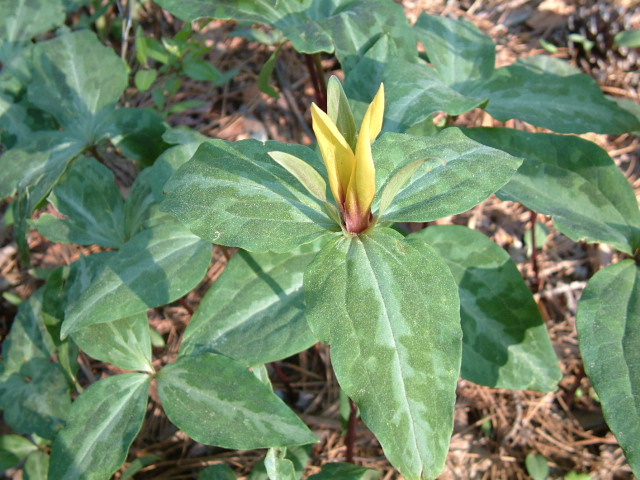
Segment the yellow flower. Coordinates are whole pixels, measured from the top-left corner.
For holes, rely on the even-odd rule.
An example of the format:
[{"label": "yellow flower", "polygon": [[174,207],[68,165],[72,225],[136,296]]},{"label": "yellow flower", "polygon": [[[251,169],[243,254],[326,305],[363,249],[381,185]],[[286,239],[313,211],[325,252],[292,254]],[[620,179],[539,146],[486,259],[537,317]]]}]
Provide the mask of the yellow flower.
[{"label": "yellow flower", "polygon": [[313,127],[328,173],[330,187],[337,202],[347,231],[354,233],[360,233],[369,227],[372,220],[371,207],[375,194],[375,169],[370,145],[381,132],[384,110],[384,89],[382,84],[379,90],[366,112],[358,136],[354,152],[347,141],[329,116],[316,105],[312,103],[312,111]]}]

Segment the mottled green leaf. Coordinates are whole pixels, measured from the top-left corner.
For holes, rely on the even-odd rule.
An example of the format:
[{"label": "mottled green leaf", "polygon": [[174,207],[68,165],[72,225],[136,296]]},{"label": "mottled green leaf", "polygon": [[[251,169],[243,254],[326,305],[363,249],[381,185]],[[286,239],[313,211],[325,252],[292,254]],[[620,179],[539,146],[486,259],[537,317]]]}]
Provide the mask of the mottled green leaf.
[{"label": "mottled green leaf", "polygon": [[322,466],[322,470],[320,473],[310,476],[308,480],[377,480],[381,478],[382,472],[376,470],[347,463],[327,463]]},{"label": "mottled green leaf", "polygon": [[459,310],[458,289],[448,267],[432,248],[422,241],[406,242],[399,232],[379,228],[369,234],[352,237],[343,236],[330,241],[321,251],[305,273],[304,288],[308,306],[307,319],[317,338],[331,345],[332,363],[341,387],[359,406],[362,418],[379,440],[388,459],[408,480],[436,477],[444,466],[453,425],[453,415],[456,385],[459,373],[462,344]]},{"label": "mottled green leaf", "polygon": [[139,432],[145,416],[151,376],[139,373],[132,373],[108,377],[95,383],[74,402],[70,411],[66,426],[55,439],[52,450],[48,480],[101,480],[109,478],[124,462],[131,444]]},{"label": "mottled green leaf", "polygon": [[202,144],[191,160],[181,167],[165,186],[168,193],[162,208],[176,217],[198,236],[216,243],[244,248],[250,251],[265,251],[286,252],[326,234],[339,229],[324,210],[322,202],[310,196],[300,182],[268,156],[269,152],[278,151],[288,153],[304,160],[314,166],[318,164],[318,157],[314,151],[306,147],[274,142],[260,142],[253,140],[233,142],[214,140]]},{"label": "mottled green leaf", "polygon": [[65,13],[63,3],[59,0],[15,0],[0,3],[0,51],[4,46],[4,42],[11,43],[28,41],[38,34],[44,33],[64,23]]},{"label": "mottled green leaf", "polygon": [[287,448],[272,448],[269,449],[264,461],[265,467],[270,480],[297,480],[297,477],[293,463],[285,457]]},{"label": "mottled green leaf", "polygon": [[297,51],[305,53],[334,52],[347,70],[351,61],[370,45],[371,41],[385,34],[400,44],[405,44],[415,50],[415,43],[402,7],[386,1],[376,0],[371,1],[353,0],[279,0],[276,5],[270,0],[193,0],[186,2],[179,0],[156,0],[160,5],[185,21],[192,21],[198,18],[211,17],[222,19],[231,19],[241,22],[267,24],[280,30],[290,40]]},{"label": "mottled green leaf", "polygon": [[44,451],[35,451],[27,457],[23,470],[23,480],[48,480],[48,473],[50,458]]},{"label": "mottled green leaf", "polygon": [[483,129],[467,129],[464,133],[480,142],[524,158],[523,164],[511,181],[497,193],[502,199],[516,201],[537,212],[552,216],[558,229],[575,241],[606,242],[625,252],[631,253],[640,243],[640,215],[636,198],[631,185],[605,151],[593,143],[576,137],[545,134],[536,134],[509,129]]},{"label": "mottled green leaf", "polygon": [[28,95],[30,101],[43,110],[52,114],[62,126],[89,144],[98,141],[99,125],[102,121],[99,114],[103,109],[112,107],[119,99],[127,84],[127,74],[125,64],[114,51],[100,42],[94,33],[88,30],[82,30],[77,32],[67,33],[48,41],[38,43],[34,49],[35,70],[33,82],[29,84]]},{"label": "mottled green leaf", "polygon": [[388,93],[384,124],[385,131],[393,131],[404,132],[410,127],[426,119],[435,112],[443,111],[451,115],[459,115],[486,104],[488,99],[482,96],[466,95],[445,84],[439,77],[437,72],[432,67],[421,61],[408,62],[402,59],[390,61],[386,68],[383,79]]},{"label": "mottled green leaf", "polygon": [[631,260],[627,260],[605,268],[592,277],[584,291],[578,305],[577,324],[581,353],[584,360],[585,371],[591,380],[601,403],[606,421],[626,454],[627,459],[635,474],[640,476],[640,347],[640,268]]},{"label": "mottled green leaf", "polygon": [[26,361],[36,358],[47,360],[54,354],[55,347],[52,339],[43,321],[42,314],[42,303],[43,289],[37,291],[25,302],[21,305],[16,316],[13,321],[9,335],[4,341],[2,347],[2,356],[3,376],[11,373],[18,372]]},{"label": "mottled green leaf", "polygon": [[579,74],[568,76],[560,76],[547,73],[535,73],[531,70],[517,65],[511,65],[496,70],[490,80],[481,85],[465,90],[465,94],[480,97],[488,97],[490,100],[486,108],[487,112],[497,119],[503,121],[513,118],[521,119],[534,125],[544,127],[562,133],[583,133],[590,132],[614,134],[620,134],[640,128],[640,122],[635,117],[615,103],[605,98],[596,81],[587,75]]},{"label": "mottled green leaf", "polygon": [[177,361],[163,368],[158,375],[158,391],[165,411],[170,420],[188,435],[198,442],[233,449],[249,449],[312,443],[316,441],[315,437],[292,411],[265,385],[243,366],[228,357],[210,353],[203,353],[198,355],[180,357]]},{"label": "mottled green leaf", "polygon": [[302,288],[304,270],[315,256],[319,248],[317,242],[285,254],[262,253],[254,255],[241,250],[232,258],[222,275],[206,293],[185,332],[180,353],[184,355],[207,351],[220,353],[233,358],[243,365],[250,366],[282,359],[306,349],[316,341],[304,318],[304,296]]},{"label": "mottled green leaf", "polygon": [[152,110],[139,108],[120,108],[115,110],[108,109],[108,114],[102,121],[101,132],[109,136],[113,144],[120,149],[127,158],[141,161],[143,165],[150,165],[170,146],[163,141],[162,137],[167,128],[159,115]]},{"label": "mottled green leaf", "polygon": [[6,375],[0,384],[0,405],[3,410],[4,421],[19,433],[30,434],[34,433],[48,439],[53,439],[62,427],[70,405],[69,390],[66,377],[59,365],[41,357],[36,357],[29,359],[25,359],[18,371]]},{"label": "mottled green leaf", "polygon": [[508,253],[481,233],[462,226],[432,226],[406,238],[418,238],[430,244],[447,263],[459,287],[463,335],[462,376],[476,383],[497,388],[554,391],[562,375],[558,365],[558,361],[539,310],[520,273]]},{"label": "mottled green leaf", "polygon": [[142,231],[124,245],[120,251],[107,261],[106,267],[79,297],[67,307],[61,333],[65,336],[86,326],[121,319],[176,300],[193,289],[204,276],[210,263],[212,251],[211,245],[190,233],[176,221],[170,221]]},{"label": "mottled green leaf", "polygon": [[151,363],[151,344],[148,319],[146,313],[141,313],[133,316],[109,322],[93,324],[85,327],[71,334],[73,341],[83,350],[92,357],[112,364],[121,369],[149,372],[154,372]]},{"label": "mottled green leaf", "polygon": [[27,438],[14,434],[8,435],[0,435],[0,471],[5,471],[15,466],[28,455],[38,448],[30,441]]},{"label": "mottled green leaf", "polygon": [[29,189],[29,203],[34,209],[48,194],[66,168],[68,163],[82,151],[84,146],[65,132],[59,131],[33,132],[25,142],[17,145],[12,149],[3,153],[0,157],[0,168],[3,173],[0,177],[0,198],[12,195],[17,191],[24,191]]},{"label": "mottled green leaf", "polygon": [[451,128],[443,131],[434,137],[425,137],[388,133],[381,137],[373,146],[373,155],[376,166],[376,173],[379,190],[383,183],[393,182],[392,171],[398,171],[406,165],[419,160],[425,160],[396,196],[391,204],[382,216],[380,221],[409,222],[425,222],[466,211],[484,200],[492,193],[508,182],[523,161],[501,151],[486,147],[466,137],[460,130]]},{"label": "mottled green leaf", "polygon": [[464,85],[485,80],[492,76],[495,66],[495,45],[491,37],[484,34],[472,23],[462,18],[456,20],[442,16],[436,16],[422,13],[414,26],[419,40],[425,47],[429,60],[433,65],[443,83],[460,91],[464,91]]},{"label": "mottled green leaf", "polygon": [[124,242],[124,201],[115,181],[113,172],[93,158],[79,158],[64,174],[47,199],[65,218],[60,218],[45,213],[32,223],[40,233],[54,242],[73,243],[84,245],[98,244],[107,247],[119,248]]}]

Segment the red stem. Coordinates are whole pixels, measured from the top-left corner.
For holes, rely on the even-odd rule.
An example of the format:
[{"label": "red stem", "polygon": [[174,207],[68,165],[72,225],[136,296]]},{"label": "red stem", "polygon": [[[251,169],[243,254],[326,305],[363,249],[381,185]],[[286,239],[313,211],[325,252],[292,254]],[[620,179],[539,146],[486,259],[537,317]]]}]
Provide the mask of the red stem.
[{"label": "red stem", "polygon": [[320,75],[323,75],[324,72],[318,71],[318,66],[314,59],[313,55],[309,54],[305,54],[305,59],[310,76],[315,95],[316,101],[319,107],[325,112],[327,107],[326,94],[326,89],[327,88],[323,89],[324,82],[320,79]]},{"label": "red stem", "polygon": [[288,378],[284,372],[281,368],[278,362],[272,362],[271,365],[276,373],[280,380],[283,384],[289,398],[291,404],[295,404],[298,399],[298,395],[292,387]]}]

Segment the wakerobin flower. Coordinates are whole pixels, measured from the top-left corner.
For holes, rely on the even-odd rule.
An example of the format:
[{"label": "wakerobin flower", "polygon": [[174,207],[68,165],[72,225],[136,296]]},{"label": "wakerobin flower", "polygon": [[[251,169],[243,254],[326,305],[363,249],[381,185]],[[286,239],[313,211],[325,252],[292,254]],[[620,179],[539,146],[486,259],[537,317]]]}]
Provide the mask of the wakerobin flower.
[{"label": "wakerobin flower", "polygon": [[372,225],[373,219],[371,208],[376,192],[375,171],[371,148],[371,144],[381,132],[384,110],[384,89],[382,85],[366,112],[353,149],[334,121],[314,103],[311,108],[313,126],[327,171],[331,190],[340,210],[345,229],[351,233],[357,234],[366,230]]}]

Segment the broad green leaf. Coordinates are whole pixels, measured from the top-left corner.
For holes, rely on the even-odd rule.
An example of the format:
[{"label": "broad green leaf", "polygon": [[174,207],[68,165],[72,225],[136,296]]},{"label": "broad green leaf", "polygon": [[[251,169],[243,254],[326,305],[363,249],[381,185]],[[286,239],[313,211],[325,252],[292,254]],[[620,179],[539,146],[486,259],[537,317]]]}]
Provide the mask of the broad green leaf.
[{"label": "broad green leaf", "polygon": [[[296,480],[300,480],[304,472],[305,468],[309,462],[311,454],[312,445],[304,445],[300,446],[288,447],[286,449],[285,458],[293,464],[295,471],[295,476]],[[258,462],[248,477],[249,480],[270,480],[265,464],[266,458],[262,461]]]},{"label": "broad green leaf", "polygon": [[414,161],[402,167],[390,177],[380,195],[379,208],[377,215],[382,217],[394,199],[395,197],[404,186],[423,164],[429,159],[423,158]]},{"label": "broad green leaf", "polygon": [[134,108],[120,108],[115,110],[107,109],[102,118],[101,133],[108,135],[115,146],[119,148],[127,158],[138,160],[144,165],[150,165],[170,146],[163,141],[162,137],[167,128],[159,115],[150,109]]},{"label": "broad green leaf", "polygon": [[453,425],[453,415],[456,385],[459,373],[462,344],[457,286],[447,266],[431,247],[422,241],[406,242],[400,233],[379,227],[368,234],[352,237],[343,236],[330,241],[321,251],[305,272],[304,287],[308,307],[307,320],[318,339],[331,345],[332,364],[341,387],[359,406],[362,418],[379,440],[387,457],[407,480],[414,480],[437,477],[444,466]]},{"label": "broad green leaf", "polygon": [[376,470],[347,463],[328,463],[322,466],[322,470],[320,473],[310,476],[308,480],[377,480],[381,478],[382,472]]},{"label": "broad green leaf", "polygon": [[461,18],[457,20],[441,16],[430,15],[422,13],[414,26],[418,39],[425,47],[429,60],[435,68],[443,83],[460,91],[464,91],[464,85],[484,81],[492,75],[495,67],[495,45],[491,37],[484,34],[472,23]]},{"label": "broad green leaf", "polygon": [[35,358],[47,360],[53,356],[55,348],[53,341],[43,321],[42,314],[42,302],[43,290],[39,289],[28,300],[21,305],[16,316],[13,321],[9,335],[4,341],[2,347],[2,355],[3,377],[11,373],[18,372],[25,362]]},{"label": "broad green leaf", "polygon": [[56,0],[37,1],[31,0],[14,0],[0,3],[0,50],[4,48],[4,43],[27,42],[35,36],[60,26],[64,23],[65,13],[63,2]]},{"label": "broad green leaf", "polygon": [[489,99],[480,95],[466,95],[445,84],[432,67],[421,61],[409,62],[405,60],[399,59],[389,62],[383,77],[387,94],[387,107],[385,113],[384,127],[385,131],[393,131],[404,132],[410,127],[426,119],[435,112],[442,111],[455,116],[485,105]]},{"label": "broad green leaf", "polygon": [[124,462],[131,444],[141,429],[146,411],[151,377],[140,373],[131,373],[108,377],[97,382],[84,392],[73,404],[68,417],[66,426],[56,438],[53,445],[48,480],[101,480],[109,478]]},{"label": "broad green leaf", "polygon": [[35,451],[27,457],[23,470],[23,480],[48,480],[48,472],[50,461],[49,455],[42,451]]},{"label": "broad green leaf", "polygon": [[601,270],[592,277],[584,291],[578,305],[577,324],[581,354],[584,360],[585,371],[591,380],[601,403],[606,421],[623,449],[628,461],[636,476],[640,475],[640,348],[640,296],[640,268],[631,260],[626,260]]},{"label": "broad green leaf", "polygon": [[581,133],[590,132],[614,134],[620,134],[640,128],[639,120],[610,100],[606,99],[595,80],[584,74],[561,76],[545,73],[535,73],[531,70],[518,65],[512,65],[496,69],[491,79],[481,85],[465,90],[466,95],[490,98],[486,111],[501,122],[516,117],[534,125],[544,127],[560,133]]},{"label": "broad green leaf", "polygon": [[316,442],[316,438],[290,409],[265,385],[243,366],[231,359],[222,355],[203,353],[198,355],[180,357],[177,361],[164,367],[158,374],[158,390],[164,410],[171,421],[193,439],[201,443],[233,449],[249,449],[303,444]]},{"label": "broad green leaf", "polygon": [[575,241],[606,242],[630,254],[640,243],[640,215],[636,198],[631,185],[605,151],[593,143],[576,137],[529,133],[510,129],[482,129],[465,129],[465,134],[480,142],[524,158],[523,164],[511,181],[497,193],[502,199],[516,201],[537,212],[552,216],[558,229]]},{"label": "broad green leaf", "polygon": [[115,182],[114,173],[95,159],[86,157],[79,159],[67,170],[47,199],[65,218],[59,218],[49,214],[44,214],[31,223],[40,233],[54,242],[73,243],[84,245],[97,244],[106,247],[119,248],[124,242],[124,200]]},{"label": "broad green leaf", "polygon": [[0,168],[3,173],[0,177],[0,198],[12,195],[17,191],[21,192],[29,189],[29,202],[33,209],[47,196],[66,168],[68,163],[82,151],[84,146],[66,133],[61,131],[47,131],[43,132],[33,132],[26,141],[3,153],[0,157]]},{"label": "broad green leaf", "polygon": [[62,427],[70,405],[69,389],[66,377],[59,365],[41,357],[36,357],[29,359],[25,359],[18,371],[6,375],[0,384],[0,405],[3,410],[4,421],[19,433],[30,434],[34,433],[48,439],[53,439]]},{"label": "broad green leaf", "polygon": [[558,361],[539,310],[519,271],[507,252],[481,233],[462,226],[432,226],[407,238],[423,240],[430,244],[447,263],[459,287],[463,336],[462,368],[461,373],[463,377],[476,383],[497,388],[554,391],[562,375],[558,365]]},{"label": "broad green leaf", "polygon": [[185,21],[191,21],[204,17],[212,17],[222,19],[231,19],[249,24],[260,23],[269,25],[278,29],[290,40],[297,51],[304,53],[335,52],[343,67],[348,70],[351,61],[370,45],[371,40],[386,34],[399,43],[415,50],[415,43],[402,7],[383,0],[362,1],[358,0],[279,0],[276,5],[270,0],[193,0],[186,2],[179,0],[156,0],[161,6]]},{"label": "broad green leaf", "polygon": [[148,372],[154,372],[151,363],[151,344],[148,319],[146,313],[140,313],[134,316],[109,322],[95,324],[82,328],[71,335],[74,342],[83,350],[92,357],[112,364],[121,369]]},{"label": "broad green leaf", "polygon": [[269,449],[264,461],[265,467],[270,480],[297,480],[297,477],[293,463],[285,457],[287,448],[272,448]]},{"label": "broad green leaf", "polygon": [[176,221],[170,221],[142,231],[125,244],[120,251],[107,261],[106,267],[79,297],[67,307],[61,333],[63,337],[86,326],[121,319],[173,301],[188,293],[202,280],[210,263],[212,251],[211,245],[190,233]]},{"label": "broad green leaf", "polygon": [[234,255],[222,275],[206,293],[184,334],[180,354],[185,355],[207,351],[221,353],[234,359],[245,366],[251,366],[283,359],[312,346],[316,341],[304,317],[304,295],[302,289],[304,271],[319,249],[317,242],[285,254],[262,253],[257,255],[242,251]]},{"label": "broad green leaf", "polygon": [[451,115],[457,115],[480,105],[500,121],[518,118],[533,124],[563,133],[577,133],[592,132],[616,134],[635,130],[640,127],[640,120],[605,98],[594,79],[584,74],[567,75],[566,71],[556,74],[530,68],[521,64],[494,69],[495,47],[490,39],[467,21],[427,15],[423,13],[416,24],[415,33],[425,48],[433,67],[423,63],[401,60],[396,65],[387,67],[388,76],[385,83],[389,91],[386,129],[402,131],[423,120],[436,110],[443,110]]},{"label": "broad green leaf", "polygon": [[201,471],[198,475],[197,480],[236,480],[237,478],[234,472],[228,465],[222,464],[216,464],[208,467]]},{"label": "broad green leaf", "polygon": [[96,142],[99,132],[98,125],[101,121],[99,114],[101,110],[112,107],[119,99],[127,84],[127,74],[125,64],[112,49],[103,45],[92,31],[86,30],[71,33],[67,33],[48,41],[38,43],[34,49],[35,68],[34,81],[29,85],[28,94],[30,101],[43,110],[52,114],[61,125],[89,144]]},{"label": "broad green leaf", "polygon": [[418,160],[424,160],[424,162],[401,189],[380,219],[382,221],[405,222],[425,222],[466,211],[482,201],[509,181],[520,165],[522,160],[498,150],[486,147],[466,137],[460,130],[452,128],[443,131],[434,137],[424,137],[389,133],[382,136],[373,146],[373,155],[376,166],[378,189],[393,182],[392,171],[398,171],[407,165]]},{"label": "broad green leaf", "polygon": [[13,148],[18,143],[23,142],[29,137],[32,132],[28,124],[27,111],[24,104],[14,102],[9,96],[2,93],[2,88],[0,84],[0,142],[4,145],[5,149]]},{"label": "broad green leaf", "polygon": [[15,466],[28,455],[38,448],[27,438],[14,434],[8,435],[0,435],[0,471],[5,471]]},{"label": "broad green leaf", "polygon": [[267,153],[276,151],[288,153],[304,160],[313,165],[317,165],[318,158],[315,152],[306,147],[274,142],[260,142],[253,140],[230,142],[214,140],[202,144],[190,161],[181,167],[165,186],[168,193],[163,205],[163,209],[180,220],[194,233],[204,239],[224,245],[237,246],[252,251],[266,251],[285,252],[339,229],[324,210],[322,202],[311,197],[297,179],[269,157]]}]

